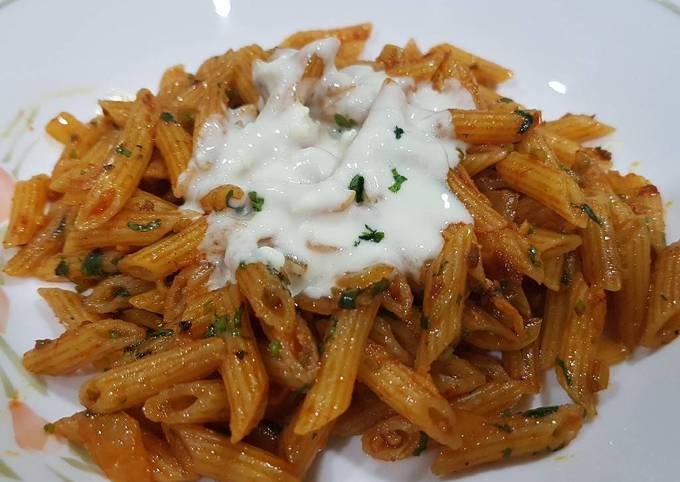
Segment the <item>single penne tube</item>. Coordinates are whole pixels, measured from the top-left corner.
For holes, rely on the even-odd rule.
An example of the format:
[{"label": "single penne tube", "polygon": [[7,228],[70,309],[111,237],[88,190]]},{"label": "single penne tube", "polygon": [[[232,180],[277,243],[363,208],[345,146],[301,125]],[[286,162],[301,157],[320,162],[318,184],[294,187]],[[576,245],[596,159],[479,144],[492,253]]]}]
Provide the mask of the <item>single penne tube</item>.
[{"label": "single penne tube", "polygon": [[442,476],[454,473],[487,463],[552,452],[562,448],[576,437],[583,423],[583,409],[576,405],[564,405],[559,407],[543,407],[527,411],[508,417],[500,417],[469,423],[465,434],[463,446],[458,449],[444,448],[432,466],[434,474]]},{"label": "single penne tube", "polygon": [[98,177],[79,208],[75,223],[78,229],[86,230],[101,225],[119,212],[138,187],[139,182],[150,160],[153,148],[153,135],[158,116],[156,100],[149,91],[143,89],[138,94],[124,130],[121,143],[110,152],[103,171]]},{"label": "single penne tube", "polygon": [[256,105],[259,99],[259,95],[252,78],[252,66],[255,60],[264,58],[265,53],[261,47],[257,45],[251,45],[239,49],[236,53],[234,61],[234,69],[232,73],[231,85],[237,97],[244,104],[251,104]]},{"label": "single penne tube", "polygon": [[614,132],[614,128],[597,120],[595,116],[574,114],[567,114],[557,120],[553,121],[547,121],[542,124],[543,128],[573,141],[582,142],[605,136]]},{"label": "single penne tube", "polygon": [[[436,72],[432,77],[432,81],[433,87],[437,90],[441,90],[446,87],[447,80],[452,79],[457,80],[460,84],[471,96],[477,109],[483,109],[487,106],[482,99],[479,90],[479,84],[469,68],[451,55],[445,54],[444,58]],[[414,60],[407,60],[403,59],[408,62],[412,62]],[[421,55],[413,59],[418,58],[423,56]]]},{"label": "single penne tube", "polygon": [[67,112],[62,112],[50,120],[45,127],[46,132],[55,139],[63,144],[67,144],[72,141],[87,137],[89,134],[89,130],[87,126],[81,122],[71,114]]},{"label": "single penne tube", "polygon": [[453,448],[461,445],[460,433],[457,428],[456,415],[447,402],[439,393],[429,377],[413,370],[400,362],[379,345],[369,341],[366,347],[359,369],[359,379],[395,411],[416,425],[428,435],[439,443]]},{"label": "single penne tube", "polygon": [[588,218],[584,207],[585,203],[585,196],[574,179],[566,173],[554,167],[546,165],[535,158],[514,152],[496,164],[496,169],[503,179],[507,183],[515,190],[531,197],[551,209],[573,225],[582,228],[586,227]]},{"label": "single penne tube", "polygon": [[202,217],[178,233],[162,239],[133,253],[126,256],[119,262],[120,271],[141,279],[152,281],[159,280],[188,264],[196,257],[198,247],[202,241],[207,229],[207,221]]},{"label": "single penne tube", "polygon": [[542,371],[547,369],[553,367],[561,346],[563,335],[567,321],[573,307],[570,302],[571,297],[569,289],[562,289],[559,291],[549,291],[546,295],[544,306],[544,317],[539,340],[539,347],[537,365],[538,369]]},{"label": "single penne tube", "polygon": [[155,150],[147,167],[143,174],[141,182],[142,184],[157,183],[170,180],[170,176],[164,160],[158,151]]},{"label": "single penne tube", "polygon": [[551,130],[544,128],[543,124],[536,129],[545,140],[562,164],[567,167],[571,167],[576,162],[577,154],[581,148],[580,143],[559,135]]},{"label": "single penne tube", "polygon": [[650,283],[652,258],[650,233],[643,216],[633,216],[628,222],[616,229],[617,247],[621,262],[621,289],[612,295],[614,321],[618,338],[624,342],[631,350],[639,344],[642,335],[647,314],[647,303]]},{"label": "single penne tube", "polygon": [[387,71],[391,76],[396,77],[406,76],[412,78],[417,82],[425,82],[432,81],[436,73],[441,70],[442,65],[446,58],[446,54],[440,51],[436,51],[427,54],[418,59],[409,62],[405,61],[391,67]]},{"label": "single penne tube", "polygon": [[147,246],[159,240],[173,229],[174,225],[180,220],[181,215],[180,211],[141,212],[124,209],[107,221],[87,231],[71,230],[67,235],[63,250],[64,254],[75,254],[80,252],[102,247],[138,247]]},{"label": "single penne tube", "polygon": [[[219,80],[215,82],[206,82],[205,87],[200,95],[197,99],[196,108],[196,113],[194,121],[193,138],[199,140],[203,130],[207,122],[223,119],[227,116],[227,105],[229,100],[225,92],[225,84]],[[238,55],[235,52],[231,62],[232,68],[229,76],[233,77],[236,66]]]},{"label": "single penne tube", "polygon": [[176,211],[177,207],[175,204],[148,192],[138,189],[132,195],[125,205],[124,209],[132,211],[145,213],[156,212]]},{"label": "single penne tube", "polygon": [[486,383],[486,378],[482,371],[473,366],[470,362],[452,353],[446,353],[433,363],[431,373],[433,381],[442,395],[448,399],[456,398],[461,395],[468,393]]},{"label": "single penne tube", "polygon": [[178,95],[188,87],[192,82],[192,76],[186,72],[183,65],[176,65],[166,69],[163,74],[159,83],[158,96],[161,105],[172,104],[176,102]]},{"label": "single penne tube", "polygon": [[396,338],[392,330],[392,327],[387,318],[379,314],[375,319],[370,334],[370,339],[386,348],[389,352],[405,364],[412,367],[414,359],[412,355],[402,346]]},{"label": "single penne tube", "polygon": [[462,322],[461,317],[466,291],[468,260],[474,237],[472,226],[465,224],[456,224],[447,226],[443,233],[444,243],[439,255],[432,262],[426,276],[423,303],[423,320],[420,324],[424,327],[415,361],[415,366],[418,371],[426,372],[433,361],[451,344],[456,345],[462,332]]},{"label": "single penne tube", "polygon": [[104,116],[110,118],[114,125],[120,128],[125,127],[126,124],[134,105],[134,102],[130,101],[100,100],[99,104],[104,114]]},{"label": "single penne tube", "polygon": [[248,311],[238,289],[233,283],[220,290],[215,298],[215,320],[211,326],[216,335],[223,340],[226,351],[226,355],[220,366],[220,371],[227,393],[231,413],[229,422],[232,443],[236,443],[248,434],[263,418],[268,399],[269,379],[255,339]]},{"label": "single penne tube", "polygon": [[94,322],[99,320],[103,317],[85,306],[81,295],[73,291],[66,290],[59,288],[39,288],[38,293],[48,304],[61,324],[68,330],[76,328],[87,322]]},{"label": "single penne tube", "polygon": [[158,314],[163,314],[165,310],[164,304],[166,297],[166,290],[159,290],[157,287],[148,291],[132,296],[128,300],[131,306]]},{"label": "single penne tube", "polygon": [[459,165],[454,169],[449,170],[447,178],[448,185],[451,190],[456,196],[465,206],[475,221],[475,233],[494,231],[505,227],[509,224],[498,212],[494,210],[489,200],[479,190],[463,166]]},{"label": "single penne tube", "polygon": [[518,142],[532,127],[540,122],[540,112],[519,110],[514,112],[483,111],[473,110],[450,109],[452,124],[452,136],[471,144],[506,144]]},{"label": "single penne tube", "polygon": [[543,282],[548,290],[555,291],[559,291],[561,287],[561,280],[562,278],[565,255],[554,255],[550,253],[542,253],[542,259],[544,271],[544,275]]},{"label": "single penne tube", "polygon": [[239,288],[266,330],[271,330],[270,338],[290,338],[294,332],[296,324],[295,303],[289,291],[282,280],[262,263],[250,263],[239,267],[236,273]]},{"label": "single penne tube", "polygon": [[525,382],[529,386],[532,393],[539,393],[541,387],[540,386],[539,374],[537,370],[536,363],[538,355],[538,341],[535,341],[527,346],[518,350],[511,350],[502,352],[502,363],[511,378]]},{"label": "single penne tube", "polygon": [[185,170],[192,155],[192,137],[177,120],[171,112],[162,112],[159,120],[156,126],[155,137],[155,142],[165,164],[174,195],[180,197],[183,193],[178,182],[180,174]]},{"label": "single penne tube", "polygon": [[208,282],[210,277],[214,270],[212,264],[205,262],[188,265],[178,272],[174,278],[171,285],[167,291],[165,298],[165,306],[163,314],[164,323],[169,325],[178,323],[187,306],[196,299],[205,295],[208,291]]},{"label": "single penne tube", "polygon": [[74,214],[73,208],[58,203],[52,205],[47,215],[47,222],[43,225],[30,242],[21,248],[4,266],[4,272],[10,276],[26,277],[34,274],[45,260],[60,252],[63,246],[66,232],[72,225]]},{"label": "single penne tube", "polygon": [[606,198],[602,199],[601,196],[593,196],[586,199],[589,208],[588,212],[592,214],[585,228],[580,231],[583,242],[580,252],[582,259],[582,268],[583,276],[590,285],[600,287],[608,291],[617,291],[621,289],[621,262],[617,245],[617,238],[609,208]]},{"label": "single penne tube", "polygon": [[271,481],[288,482],[300,481],[294,474],[294,469],[289,463],[276,456],[256,447],[241,442],[233,443],[226,437],[199,425],[182,424],[170,426],[166,429],[166,434],[170,439],[171,446],[181,446],[181,450],[186,454],[192,470],[202,476],[211,478],[217,481],[232,482]]},{"label": "single penne tube", "polygon": [[507,147],[501,146],[492,146],[490,149],[479,152],[466,153],[460,161],[462,165],[470,176],[474,176],[495,164],[506,157],[510,151]]},{"label": "single penne tube", "polygon": [[129,345],[145,339],[145,330],[133,324],[118,320],[111,319],[88,323],[67,331],[55,340],[38,340],[35,347],[24,354],[23,364],[26,369],[37,374],[57,375],[68,374],[85,367],[94,362]]},{"label": "single penne tube", "polygon": [[146,429],[142,428],[142,439],[143,445],[146,451],[153,481],[158,482],[185,482],[198,480],[198,474],[196,474],[183,465],[172,452],[171,448],[167,441]]},{"label": "single penne tube", "polygon": [[293,430],[299,435],[304,435],[319,429],[337,418],[349,407],[364,347],[367,342],[371,328],[380,305],[380,297],[375,297],[371,304],[353,309],[341,310],[337,312],[336,319],[326,332],[321,360],[321,365],[315,382],[307,393],[301,407],[299,417]]},{"label": "single penne tube", "polygon": [[144,403],[143,411],[146,418],[152,421],[166,424],[224,422],[229,419],[229,403],[224,383],[220,380],[201,380],[174,385],[147,399]]},{"label": "single penne tube", "polygon": [[8,248],[27,244],[40,227],[44,221],[44,211],[47,199],[49,183],[49,177],[43,174],[34,176],[28,180],[17,182],[15,186],[8,226],[3,241],[3,247]]},{"label": "single penne tube", "polygon": [[145,292],[152,288],[153,284],[147,281],[140,280],[126,275],[116,275],[107,278],[101,281],[93,288],[91,293],[84,298],[84,303],[87,308],[97,313],[113,313],[131,306],[128,300],[129,297]]},{"label": "single penne tube", "polygon": [[643,345],[651,347],[658,346],[663,339],[662,334],[674,321],[680,319],[680,242],[675,242],[660,251],[655,263],[651,279],[651,288],[649,296],[649,308],[642,340]]},{"label": "single penne tube", "polygon": [[335,420],[318,429],[303,435],[296,434],[294,430],[300,415],[300,409],[292,417],[279,436],[277,454],[283,459],[289,462],[294,468],[293,474],[302,479],[305,475],[319,453],[324,449],[329,438],[335,426]]},{"label": "single penne tube", "polygon": [[163,321],[162,317],[155,313],[137,308],[129,308],[122,311],[119,317],[123,320],[153,330],[161,328]]},{"label": "single penne tube", "polygon": [[382,307],[396,316],[402,319],[408,316],[408,314],[412,307],[414,298],[413,293],[406,276],[402,273],[397,273],[391,280],[388,288],[383,292]]},{"label": "single penne tube", "polygon": [[423,443],[423,436],[427,437],[418,427],[401,415],[395,415],[386,419],[380,421],[363,433],[362,438],[362,450],[368,455],[378,460],[391,461],[403,460],[404,459],[420,453],[419,448]]},{"label": "single penne tube", "polygon": [[522,398],[528,395],[535,393],[533,387],[524,381],[507,379],[505,380],[494,380],[490,381],[470,392],[452,401],[452,407],[456,409],[481,415],[496,415],[517,405]]},{"label": "single penne tube", "polygon": [[592,371],[597,349],[598,341],[603,331],[606,314],[606,298],[602,288],[588,287],[582,276],[577,276],[574,280],[570,295],[570,306],[558,356],[555,360],[555,370],[558,381],[573,400],[583,406],[588,414],[593,417],[596,413],[596,399],[591,380]]},{"label": "single penne tube", "polygon": [[134,406],[172,385],[202,378],[214,371],[222,362],[225,356],[224,344],[220,339],[211,338],[140,358],[127,365],[114,368],[91,379],[81,386],[80,395],[81,404],[98,413],[110,413]]}]

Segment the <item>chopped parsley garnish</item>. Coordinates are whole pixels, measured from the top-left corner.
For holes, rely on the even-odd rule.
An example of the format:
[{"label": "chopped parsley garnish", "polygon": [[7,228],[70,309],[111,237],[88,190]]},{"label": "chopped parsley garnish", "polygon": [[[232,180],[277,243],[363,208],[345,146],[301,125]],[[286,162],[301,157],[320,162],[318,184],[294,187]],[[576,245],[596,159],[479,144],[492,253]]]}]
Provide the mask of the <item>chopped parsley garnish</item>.
[{"label": "chopped parsley garnish", "polygon": [[551,414],[555,413],[559,410],[560,406],[547,406],[543,407],[540,407],[522,412],[522,416],[529,418],[541,418]]},{"label": "chopped parsley garnish", "polygon": [[384,232],[375,230],[367,225],[365,225],[366,231],[362,232],[358,237],[359,239],[354,242],[354,246],[358,246],[361,241],[370,241],[375,243],[379,243],[383,240],[385,235]]},{"label": "chopped parsley garnish", "polygon": [[228,319],[227,315],[220,315],[215,317],[215,319],[211,325],[209,326],[204,335],[204,338],[212,337],[220,334],[226,332],[227,329]]},{"label": "chopped parsley garnish", "polygon": [[401,139],[401,138],[405,131],[401,128],[399,126],[395,126],[394,133],[397,140]]},{"label": "chopped parsley garnish", "polygon": [[345,309],[356,309],[356,301],[358,296],[362,290],[358,288],[353,289],[348,289],[341,291],[339,299],[338,304],[340,308]]},{"label": "chopped parsley garnish", "polygon": [[512,451],[512,449],[508,447],[508,448],[503,449],[502,453],[504,458],[506,459],[511,457]]},{"label": "chopped parsley garnish", "polygon": [[348,118],[342,115],[343,114],[336,113],[334,117],[334,119],[337,125],[342,128],[347,129],[351,129],[357,126],[357,125],[356,121],[350,118]]},{"label": "chopped parsley garnish", "polygon": [[534,122],[533,117],[529,112],[522,110],[517,110],[513,112],[522,118],[522,123],[518,129],[517,133],[522,134],[526,133],[530,128]]},{"label": "chopped parsley garnish", "polygon": [[118,338],[120,337],[120,333],[118,330],[112,329],[113,330],[109,330],[108,335],[109,338],[113,339]]},{"label": "chopped parsley garnish", "polygon": [[580,299],[578,300],[577,300],[574,306],[574,310],[578,315],[582,315],[585,313],[586,309],[586,305],[584,301]]},{"label": "chopped parsley garnish", "polygon": [[164,122],[172,123],[176,123],[176,120],[172,113],[168,112],[163,112],[160,117]]},{"label": "chopped parsley garnish", "polygon": [[102,276],[103,274],[102,268],[103,260],[103,254],[101,250],[95,249],[86,255],[81,265],[81,272],[86,276]]},{"label": "chopped parsley garnish", "polygon": [[390,285],[390,281],[386,278],[382,278],[381,280],[371,285],[370,290],[371,290],[371,294],[375,296],[375,295],[379,294],[388,289]]},{"label": "chopped parsley garnish", "polygon": [[592,220],[597,224],[601,226],[602,224],[602,219],[598,217],[589,205],[584,203],[579,206],[580,210],[584,213]]},{"label": "chopped parsley garnish", "polygon": [[403,183],[408,180],[405,176],[403,176],[398,172],[396,168],[394,168],[391,170],[394,181],[395,181],[394,184],[388,187],[390,191],[395,193],[399,191]]},{"label": "chopped parsley garnish", "polygon": [[499,430],[499,431],[507,433],[511,433],[513,432],[513,428],[509,425],[507,424],[503,424],[493,423],[492,426],[493,426]]},{"label": "chopped parsley garnish", "polygon": [[145,224],[141,224],[130,221],[127,224],[128,228],[134,231],[139,232],[148,232],[156,229],[161,226],[161,219],[157,219]]},{"label": "chopped parsley garnish", "polygon": [[67,277],[69,273],[69,266],[65,259],[61,258],[55,269],[55,274],[56,276]]},{"label": "chopped parsley garnish", "polygon": [[232,198],[234,194],[234,190],[232,189],[230,189],[227,194],[226,196],[225,203],[226,207],[229,207],[229,203]]},{"label": "chopped parsley garnish", "polygon": [[536,247],[532,245],[530,245],[528,249],[528,257],[534,267],[541,267],[541,263],[537,258],[538,252]]},{"label": "chopped parsley garnish", "polygon": [[151,331],[147,331],[146,337],[149,338],[167,337],[173,335],[173,329],[157,329],[159,330]]},{"label": "chopped parsley garnish", "polygon": [[258,196],[256,191],[251,191],[247,194],[251,202],[251,206],[254,211],[258,212],[262,211],[263,206],[264,202],[264,198]]},{"label": "chopped parsley garnish", "polygon": [[54,433],[55,429],[55,427],[54,423],[46,423],[43,428],[45,433]]},{"label": "chopped parsley garnish", "polygon": [[421,431],[420,432],[420,436],[418,444],[411,454],[414,456],[418,456],[420,455],[427,449],[429,437],[428,436],[425,432]]},{"label": "chopped parsley garnish", "polygon": [[276,358],[280,358],[282,345],[280,341],[276,340],[271,340],[268,346],[268,350],[272,357]]},{"label": "chopped parsley garnish", "polygon": [[421,315],[420,321],[420,325],[422,329],[426,330],[429,328],[430,322],[429,318],[424,315]]},{"label": "chopped parsley garnish", "polygon": [[120,144],[115,147],[115,152],[128,158],[130,158],[132,154],[132,151],[124,146],[123,144]]},{"label": "chopped parsley garnish", "polygon": [[112,291],[112,296],[115,297],[129,297],[132,295],[131,294],[127,288],[118,286],[120,287],[115,287]]},{"label": "chopped parsley garnish", "polygon": [[556,358],[556,365],[560,368],[564,375],[567,386],[571,386],[573,383],[573,378],[570,372],[565,363],[562,359],[558,358]]},{"label": "chopped parsley garnish", "polygon": [[363,202],[364,196],[364,177],[357,174],[351,180],[347,189],[355,191],[355,202],[359,203]]}]

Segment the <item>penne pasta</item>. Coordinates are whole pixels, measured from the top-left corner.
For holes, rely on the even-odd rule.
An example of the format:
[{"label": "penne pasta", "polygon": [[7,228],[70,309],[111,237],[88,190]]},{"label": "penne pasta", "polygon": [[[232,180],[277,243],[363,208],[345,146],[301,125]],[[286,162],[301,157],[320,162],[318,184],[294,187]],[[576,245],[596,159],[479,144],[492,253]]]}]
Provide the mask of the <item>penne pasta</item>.
[{"label": "penne pasta", "polygon": [[54,313],[61,324],[68,330],[76,328],[88,322],[95,322],[101,319],[101,315],[87,308],[84,304],[81,295],[75,292],[58,288],[39,288],[38,293],[47,303]]},{"label": "penne pasta", "polygon": [[147,399],[144,403],[143,409],[145,417],[152,421],[167,424],[175,424],[190,423],[197,424],[213,422],[226,422],[229,418],[229,403],[224,384],[221,380],[201,380],[174,385]]},{"label": "penne pasta", "polygon": [[44,222],[44,211],[48,195],[49,177],[45,175],[37,175],[26,181],[20,181],[15,185],[8,227],[3,240],[3,247],[8,248],[27,244],[36,232]]}]

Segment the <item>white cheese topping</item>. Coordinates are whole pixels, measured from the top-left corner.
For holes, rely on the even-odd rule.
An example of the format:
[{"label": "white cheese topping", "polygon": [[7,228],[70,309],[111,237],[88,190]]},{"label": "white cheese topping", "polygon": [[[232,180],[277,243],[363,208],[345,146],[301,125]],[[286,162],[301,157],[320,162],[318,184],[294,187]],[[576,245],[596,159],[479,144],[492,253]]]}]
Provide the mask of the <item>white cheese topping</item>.
[{"label": "white cheese topping", "polygon": [[[303,275],[293,280],[291,291],[317,297],[329,294],[338,277],[381,262],[404,272],[417,276],[423,263],[437,255],[442,245],[441,231],[448,223],[473,223],[470,214],[446,186],[447,171],[458,163],[458,150],[466,145],[451,138],[449,108],[473,108],[472,99],[457,81],[449,81],[441,93],[424,84],[416,89],[409,79],[392,79],[368,66],[356,65],[337,70],[333,62],[339,45],[336,39],[324,39],[299,50],[278,50],[269,62],[255,62],[252,76],[262,98],[258,115],[249,107],[230,111],[227,119],[213,117],[205,123],[187,172],[182,176],[187,208],[198,209],[200,199],[213,188],[230,183],[265,200],[260,211],[254,211],[249,205],[210,214],[208,233],[202,247],[219,266],[212,284],[219,286],[232,278],[240,262],[261,261],[277,269],[288,259],[305,268]],[[325,70],[319,81],[300,80],[310,57],[314,54],[324,60]],[[355,175],[364,177],[364,200],[359,203],[349,186]],[[336,113],[357,124],[355,128],[342,128],[333,120]],[[367,240],[358,237],[372,230],[383,234]],[[406,178],[397,190],[399,175]]]}]

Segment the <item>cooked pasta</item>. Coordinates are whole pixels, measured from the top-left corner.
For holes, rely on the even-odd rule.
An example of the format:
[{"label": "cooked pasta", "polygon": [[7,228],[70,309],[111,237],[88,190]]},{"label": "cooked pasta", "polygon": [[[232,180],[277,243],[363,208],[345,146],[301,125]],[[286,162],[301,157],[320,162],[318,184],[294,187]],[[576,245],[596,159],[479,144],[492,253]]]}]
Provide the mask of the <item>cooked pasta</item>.
[{"label": "cooked pasta", "polygon": [[[53,340],[39,340],[23,357],[23,366],[32,373],[61,376],[92,369],[101,371],[81,385],[80,402],[87,410],[54,422],[54,433],[84,448],[111,481],[191,481],[203,477],[233,481],[301,481],[332,438],[361,435],[363,452],[376,459],[393,462],[437,450],[432,472],[443,476],[484,464],[551,453],[564,447],[597,412],[597,393],[609,386],[611,366],[632,355],[638,345],[657,348],[680,334],[680,243],[666,244],[662,199],[656,187],[644,177],[612,171],[610,152],[582,144],[613,132],[613,128],[591,115],[571,114],[545,122],[541,111],[503,96],[495,88],[513,75],[511,70],[446,43],[424,51],[412,39],[404,46],[386,45],[375,60],[359,60],[373,26],[364,24],[335,29],[296,32],[271,50],[253,44],[208,58],[193,75],[176,65],[163,74],[157,96],[143,88],[132,101],[100,100],[102,115],[87,123],[61,112],[45,129],[64,148],[52,172],[18,182],[2,246],[13,251],[3,270],[8,275],[74,283],[76,290],[53,287],[38,290],[65,330]],[[541,390],[548,369],[574,404],[524,409]]]}]

